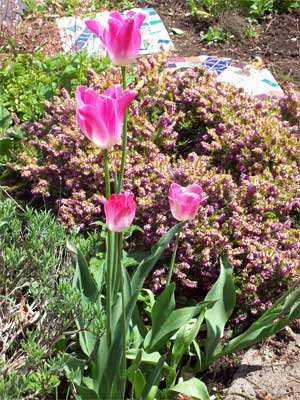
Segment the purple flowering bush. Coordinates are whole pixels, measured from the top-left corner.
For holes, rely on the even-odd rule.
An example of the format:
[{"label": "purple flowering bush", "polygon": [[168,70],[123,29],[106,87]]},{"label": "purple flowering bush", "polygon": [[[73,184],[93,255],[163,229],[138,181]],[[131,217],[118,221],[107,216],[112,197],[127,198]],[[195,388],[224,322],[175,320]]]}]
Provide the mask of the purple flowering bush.
[{"label": "purple flowering bush", "polygon": [[[195,220],[189,222],[181,235],[174,276],[183,296],[202,296],[218,275],[218,257],[227,250],[233,264],[239,307],[235,322],[241,322],[265,309],[298,275],[300,264],[300,146],[299,125],[300,93],[291,86],[282,100],[263,101],[248,97],[239,89],[216,82],[214,77],[199,69],[177,72],[165,71],[163,60],[142,59],[136,66],[136,82],[132,84],[140,93],[131,108],[128,140],[130,161],[125,170],[124,190],[132,190],[138,204],[136,221],[144,230],[143,243],[136,235],[130,242],[130,249],[145,249],[176,223],[169,210],[168,195],[169,186],[174,181],[182,185],[198,183],[208,195]],[[96,228],[90,224],[104,216],[101,201],[105,191],[101,152],[90,144],[80,131],[75,120],[75,102],[64,90],[61,97],[46,105],[47,113],[45,118],[32,124],[19,155],[18,171],[30,182],[32,194],[55,200],[60,220],[69,227],[77,225],[83,229]],[[98,76],[89,70],[89,86],[101,92],[120,78],[115,68]],[[165,283],[168,262],[162,261],[160,267],[153,274],[151,284],[153,290],[159,290]],[[120,151],[117,147],[110,160],[112,166],[117,166]]]}]

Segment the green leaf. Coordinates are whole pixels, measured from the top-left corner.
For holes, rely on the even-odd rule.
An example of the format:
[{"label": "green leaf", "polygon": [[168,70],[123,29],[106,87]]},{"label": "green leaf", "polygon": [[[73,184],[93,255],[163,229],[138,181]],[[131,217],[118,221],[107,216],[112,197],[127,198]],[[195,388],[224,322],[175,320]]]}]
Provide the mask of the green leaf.
[{"label": "green leaf", "polygon": [[168,231],[165,235],[160,238],[159,242],[152,247],[150,255],[143,260],[139,265],[132,278],[132,283],[131,281],[132,288],[132,292],[139,293],[143,286],[145,279],[151,271],[152,269],[160,258],[163,252],[176,233],[181,230],[186,223],[186,220],[177,224]]},{"label": "green leaf", "polygon": [[153,333],[152,329],[149,331],[145,339],[144,346],[147,352],[151,352],[158,351],[164,346],[172,335],[185,324],[190,320],[200,313],[204,309],[209,308],[213,306],[215,302],[211,301],[205,301],[193,307],[187,307],[179,309],[173,311],[162,324],[159,330]]},{"label": "green leaf", "polygon": [[143,303],[143,311],[147,313],[148,316],[152,315],[151,314],[152,309],[155,303],[155,298],[153,292],[149,289],[147,289],[143,288],[140,293],[138,299],[138,301]]},{"label": "green leaf", "polygon": [[129,349],[126,354],[126,358],[130,360],[135,360],[138,356],[140,353],[140,362],[152,365],[156,365],[158,362],[161,356],[159,352],[148,353],[141,349]]},{"label": "green leaf", "polygon": [[76,358],[68,354],[63,355],[66,357],[66,361],[64,364],[63,368],[66,374],[66,377],[74,383],[80,385],[82,378],[83,371],[86,365],[86,361]]},{"label": "green leaf", "polygon": [[160,330],[163,324],[175,308],[175,299],[174,295],[175,287],[175,283],[173,282],[165,287],[155,302],[151,312],[152,327],[151,332],[152,330],[152,337],[154,337]]},{"label": "green leaf", "polygon": [[[112,311],[112,319],[114,322],[115,329],[112,331],[113,333],[111,348],[107,350],[107,334],[105,333],[101,339],[100,345],[97,352],[95,374],[100,397],[109,398],[108,394],[111,388],[117,373],[118,373],[120,360],[120,353],[122,349],[122,337],[120,333],[122,328],[122,320],[119,311],[119,307],[114,307]],[[163,252],[177,231],[179,231],[186,222],[181,222],[170,229],[151,249],[150,255],[143,260],[137,268],[130,283],[130,281],[125,269],[126,281],[125,294],[126,312],[126,331],[128,329],[137,301],[140,291],[144,284],[145,279],[161,256]],[[120,301],[119,297],[116,301]],[[110,368],[113,364],[114,368]]]},{"label": "green leaf", "polygon": [[291,293],[290,292],[288,298],[285,293],[281,298],[281,301],[285,301],[283,305],[277,302],[268,310],[243,333],[231,340],[228,344],[218,356],[218,358],[225,354],[228,354],[242,349],[264,340],[273,335],[283,328],[285,326],[291,323],[295,319],[300,317],[300,287]]},{"label": "green leaf", "polygon": [[84,303],[95,303],[97,299],[99,294],[98,289],[94,280],[89,270],[88,265],[85,259],[80,250],[75,247],[71,242],[67,242],[67,249],[70,253],[72,258],[73,263],[76,269],[73,280],[73,287],[77,288],[80,292]]},{"label": "green leaf", "polygon": [[183,394],[187,396],[191,396],[193,399],[202,400],[209,400],[210,398],[206,385],[200,380],[196,378],[191,378],[191,379],[179,383],[174,387],[169,390],[174,391]]},{"label": "green leaf", "polygon": [[[126,372],[129,379],[130,380],[134,371],[138,369],[140,365],[142,358],[142,349],[133,349],[126,352],[126,358],[133,361],[130,366],[131,367],[128,367]],[[128,353],[131,352],[131,354]]]},{"label": "green leaf", "polygon": [[123,250],[123,264],[125,268],[126,268],[138,265],[149,253],[147,252],[135,252],[127,253],[127,252]]},{"label": "green leaf", "polygon": [[14,141],[12,138],[8,137],[3,137],[5,138],[0,138],[0,156],[8,156],[10,155],[10,151],[13,147]]},{"label": "green leaf", "polygon": [[[120,294],[119,292],[115,302],[112,308],[112,341],[110,349],[107,346],[107,332],[105,332],[100,342],[95,361],[95,379],[98,389],[98,393],[101,398],[110,398],[111,395],[111,391],[120,371],[119,364],[120,366],[120,354],[122,350],[122,337],[121,333],[122,329],[122,307]],[[129,277],[127,272],[124,268],[125,278],[125,304],[129,305],[128,308],[129,312],[126,312],[126,330],[128,330],[129,323],[131,318],[134,307],[130,302],[135,298],[132,296]],[[120,388],[115,386],[114,386],[116,391]],[[116,397],[120,396],[116,393]],[[113,364],[114,368],[111,367]]]},{"label": "green leaf", "polygon": [[132,326],[133,344],[135,347],[139,347],[142,343],[148,332],[144,324],[144,322],[139,312],[137,305],[136,305],[133,312],[132,317]]},{"label": "green leaf", "polygon": [[93,390],[81,385],[75,385],[76,389],[76,399],[87,400],[98,400],[99,398],[96,392]]},{"label": "green leaf", "polygon": [[0,131],[1,129],[4,131],[8,129],[12,124],[13,123],[12,119],[10,115],[10,113],[5,107],[1,106],[0,107]]},{"label": "green leaf", "polygon": [[[152,371],[144,389],[142,395],[141,395],[139,400],[150,400],[150,398],[154,398],[155,395],[161,379],[161,375],[164,363],[166,359],[166,355],[162,355],[159,360],[155,367]],[[149,397],[150,391],[151,393],[151,397]]]},{"label": "green leaf", "polygon": [[[67,248],[71,255],[73,262],[75,266],[75,273],[73,279],[73,287],[79,290],[81,294],[81,299],[84,304],[95,303],[98,297],[99,293],[98,289],[92,276],[90,273],[87,262],[82,254],[74,245],[67,241]],[[80,330],[79,336],[79,340],[82,351],[89,357],[92,353],[94,351],[97,340],[95,336],[91,332],[86,331],[87,327],[84,320],[79,316],[76,321],[77,326]]]},{"label": "green leaf", "polygon": [[201,351],[199,344],[195,341],[197,340],[193,340],[193,345],[197,358],[197,370],[202,371],[204,369],[203,367],[205,360],[205,356],[203,351]]},{"label": "green leaf", "polygon": [[89,269],[91,273],[98,288],[99,293],[101,293],[104,282],[105,259],[100,259],[96,257],[91,257],[89,265]]},{"label": "green leaf", "polygon": [[138,370],[135,370],[132,382],[132,384],[134,391],[136,400],[137,398],[138,400],[141,396],[146,384],[146,380],[141,370],[140,369],[136,369]]},{"label": "green leaf", "polygon": [[205,369],[212,363],[220,345],[220,339],[223,337],[225,325],[233,311],[235,305],[236,297],[235,289],[232,277],[232,267],[226,256],[220,256],[220,274],[218,279],[207,294],[205,300],[215,300],[216,302],[211,309],[206,312],[205,317],[207,329],[207,335],[205,347]]},{"label": "green leaf", "polygon": [[180,328],[176,335],[175,341],[172,349],[172,353],[171,366],[175,365],[179,361],[183,354],[187,351],[189,347],[196,337],[199,331],[203,321],[206,310],[206,308],[202,310],[197,320],[194,318],[190,320]]}]

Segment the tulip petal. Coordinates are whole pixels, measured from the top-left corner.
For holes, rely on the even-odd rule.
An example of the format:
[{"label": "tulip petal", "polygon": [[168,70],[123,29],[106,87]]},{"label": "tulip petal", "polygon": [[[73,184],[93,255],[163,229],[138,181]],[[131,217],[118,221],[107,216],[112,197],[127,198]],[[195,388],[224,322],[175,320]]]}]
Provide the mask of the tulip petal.
[{"label": "tulip petal", "polygon": [[110,86],[108,89],[105,90],[103,94],[110,97],[114,99],[116,99],[120,97],[122,93],[122,88],[120,84]]},{"label": "tulip petal", "polygon": [[86,27],[92,32],[96,34],[102,41],[104,44],[104,35],[105,29],[98,21],[94,20],[86,20],[85,23]]},{"label": "tulip petal", "polygon": [[98,112],[96,107],[91,106],[87,105],[78,109],[76,114],[79,125],[82,131],[88,139],[92,141],[97,147],[104,149],[108,148],[109,137],[109,133],[106,125],[102,119],[98,117]]},{"label": "tulip petal", "polygon": [[118,105],[118,113],[119,115],[124,114],[125,111],[134,99],[136,96],[136,92],[131,90],[125,90],[123,93],[122,97],[119,98],[117,103]]},{"label": "tulip petal", "polygon": [[110,17],[113,18],[114,18],[120,21],[121,22],[123,22],[123,19],[121,14],[119,13],[121,12],[115,11],[111,11],[110,13]]},{"label": "tulip petal", "polygon": [[133,197],[133,194],[125,192],[126,193],[115,194],[111,195],[108,200],[103,200],[104,208],[106,219],[107,224],[110,230],[114,232],[121,232],[128,228],[132,223],[135,215],[136,209],[136,204]]},{"label": "tulip petal", "polygon": [[169,202],[171,211],[174,218],[180,221],[188,219],[192,219],[196,216],[199,205],[208,198],[200,186],[196,184],[193,184],[186,187],[183,187],[173,182],[169,190]]},{"label": "tulip petal", "polygon": [[82,85],[78,86],[75,92],[75,95],[77,106],[78,107],[89,104],[92,105],[96,104],[97,100],[98,100],[99,96],[94,90]]}]

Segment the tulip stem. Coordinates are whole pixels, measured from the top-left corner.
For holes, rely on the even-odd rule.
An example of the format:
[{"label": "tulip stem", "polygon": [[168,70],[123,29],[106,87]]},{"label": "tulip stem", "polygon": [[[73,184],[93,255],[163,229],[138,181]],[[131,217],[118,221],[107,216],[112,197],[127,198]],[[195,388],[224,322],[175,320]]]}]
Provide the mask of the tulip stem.
[{"label": "tulip stem", "polygon": [[[124,115],[123,123],[122,142],[122,153],[120,171],[118,190],[117,192],[119,193],[122,191],[124,172],[126,160],[127,142],[127,133],[128,115],[128,111],[126,108]],[[125,90],[127,85],[126,78],[126,68],[125,66],[121,66],[122,76],[122,86],[123,90]]]},{"label": "tulip stem", "polygon": [[107,200],[109,198],[111,194],[110,185],[109,165],[108,150],[106,149],[104,149],[103,152],[104,169],[105,177],[106,196]]},{"label": "tulip stem", "polygon": [[169,285],[171,281],[172,276],[175,262],[177,252],[179,241],[180,230],[176,233],[175,238],[175,242],[173,251],[172,256],[170,263],[167,279],[167,285]]},{"label": "tulip stem", "polygon": [[[111,313],[112,307],[112,283],[113,257],[113,233],[108,229],[107,240],[106,265],[106,317],[107,339],[108,347],[112,346],[111,345],[112,339],[112,329],[111,331],[112,317]],[[110,184],[109,165],[108,152],[106,149],[103,152],[104,167],[105,177],[106,197],[107,199],[111,196]]]},{"label": "tulip stem", "polygon": [[120,281],[120,289],[122,301],[122,342],[121,365],[121,381],[123,397],[121,398],[125,398],[126,380],[126,322],[125,299],[125,276],[124,267],[122,262],[123,244],[122,236],[122,232],[117,233],[117,250],[118,260],[117,262],[119,271]]}]

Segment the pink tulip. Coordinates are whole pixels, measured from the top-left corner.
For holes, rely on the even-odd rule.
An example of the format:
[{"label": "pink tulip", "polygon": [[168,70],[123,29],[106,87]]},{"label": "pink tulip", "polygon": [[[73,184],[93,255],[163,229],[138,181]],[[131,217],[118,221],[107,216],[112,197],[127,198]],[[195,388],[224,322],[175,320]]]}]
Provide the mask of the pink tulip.
[{"label": "pink tulip", "polygon": [[192,219],[196,216],[199,205],[208,197],[203,191],[201,187],[197,184],[193,184],[186,187],[183,187],[173,182],[169,191],[169,201],[170,207],[173,217],[179,221],[188,220]]},{"label": "pink tulip", "polygon": [[120,85],[115,85],[110,87],[101,95],[98,94],[93,90],[84,86],[78,86],[76,90],[75,95],[77,105],[76,110],[76,117],[80,128],[87,138],[93,142],[98,147],[102,149],[108,149],[115,145],[120,140],[122,129],[124,114],[127,108],[135,97],[136,93],[131,90],[122,90]]},{"label": "pink tulip", "polygon": [[140,28],[146,16],[145,14],[131,10],[122,15],[116,11],[110,12],[110,16],[108,20],[108,27],[105,27],[95,20],[89,20],[85,21],[87,28],[98,36],[103,43],[107,53],[113,64],[122,66],[126,66],[135,60],[140,49],[141,45],[141,35]]},{"label": "pink tulip", "polygon": [[117,232],[121,232],[128,228],[132,223],[135,216],[136,208],[136,204],[133,197],[132,193],[124,192],[126,193],[115,194],[111,195],[108,200],[106,199],[103,200],[106,219],[106,222],[110,231]]}]

